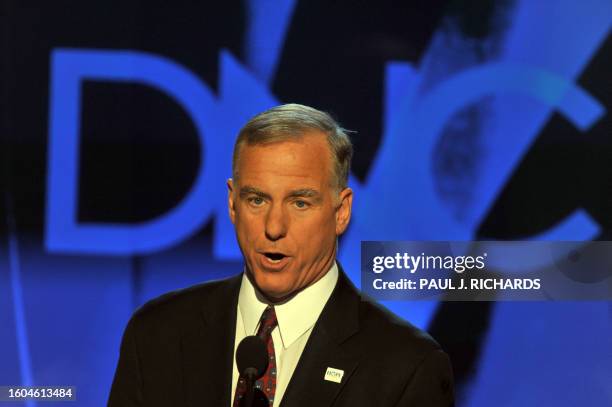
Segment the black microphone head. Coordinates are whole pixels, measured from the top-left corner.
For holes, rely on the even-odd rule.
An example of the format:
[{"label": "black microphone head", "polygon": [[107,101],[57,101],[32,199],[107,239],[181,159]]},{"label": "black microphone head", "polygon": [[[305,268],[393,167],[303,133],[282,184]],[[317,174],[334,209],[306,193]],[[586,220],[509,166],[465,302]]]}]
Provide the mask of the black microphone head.
[{"label": "black microphone head", "polygon": [[238,369],[241,375],[245,375],[248,368],[256,370],[256,376],[252,379],[255,380],[263,376],[268,366],[268,357],[267,347],[264,341],[257,336],[247,336],[239,343],[236,353],[236,361]]}]

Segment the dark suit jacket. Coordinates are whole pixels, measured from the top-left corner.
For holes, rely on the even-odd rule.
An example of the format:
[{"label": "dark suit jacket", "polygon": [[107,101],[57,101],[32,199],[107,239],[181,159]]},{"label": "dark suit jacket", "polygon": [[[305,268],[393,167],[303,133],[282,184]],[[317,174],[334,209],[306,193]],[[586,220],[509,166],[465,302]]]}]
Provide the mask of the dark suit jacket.
[{"label": "dark suit jacket", "polygon": [[[448,357],[431,337],[370,302],[362,300],[357,291],[341,270],[338,282],[311,334],[282,400],[282,407],[367,406],[451,406],[453,402],[452,372]],[[241,279],[239,275],[226,280],[207,283],[165,295],[148,303],[135,313],[125,330],[118,364],[108,403],[111,407],[146,406],[174,407],[183,406],[203,406],[226,407],[230,406],[237,301]],[[340,384],[323,379],[328,367],[345,371]]]}]

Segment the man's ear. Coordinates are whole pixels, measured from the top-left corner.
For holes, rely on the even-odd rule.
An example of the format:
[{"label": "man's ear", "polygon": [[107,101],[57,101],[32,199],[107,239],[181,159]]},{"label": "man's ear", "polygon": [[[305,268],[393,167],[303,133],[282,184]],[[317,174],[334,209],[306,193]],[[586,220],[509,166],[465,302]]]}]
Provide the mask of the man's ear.
[{"label": "man's ear", "polygon": [[234,190],[234,184],[232,179],[231,178],[227,180],[228,194],[228,205],[229,215],[232,223],[235,224],[235,215],[236,217],[235,211]]},{"label": "man's ear", "polygon": [[351,217],[352,205],[353,193],[352,189],[347,187],[339,193],[339,204],[336,211],[336,235],[338,236],[345,232],[348,226]]}]

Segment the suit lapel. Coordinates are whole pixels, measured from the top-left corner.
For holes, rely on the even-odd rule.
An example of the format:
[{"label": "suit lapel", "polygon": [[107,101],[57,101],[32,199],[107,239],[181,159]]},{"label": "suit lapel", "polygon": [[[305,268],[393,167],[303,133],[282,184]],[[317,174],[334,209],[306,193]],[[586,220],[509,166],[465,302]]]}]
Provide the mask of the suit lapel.
[{"label": "suit lapel", "polygon": [[[361,354],[361,349],[347,346],[343,343],[358,331],[359,325],[359,295],[348,279],[340,269],[338,282],[330,299],[324,308],[319,319],[315,325],[281,402],[281,407],[292,406],[315,406],[322,407],[331,405],[358,365]],[[328,368],[344,371],[340,384],[323,378]]]},{"label": "suit lapel", "polygon": [[231,391],[236,318],[236,309],[242,273],[223,283],[206,299],[199,315],[200,319],[191,330],[185,332],[182,338],[182,363],[184,375],[184,389],[188,405],[194,407],[211,405],[218,406],[229,406],[231,398]]}]

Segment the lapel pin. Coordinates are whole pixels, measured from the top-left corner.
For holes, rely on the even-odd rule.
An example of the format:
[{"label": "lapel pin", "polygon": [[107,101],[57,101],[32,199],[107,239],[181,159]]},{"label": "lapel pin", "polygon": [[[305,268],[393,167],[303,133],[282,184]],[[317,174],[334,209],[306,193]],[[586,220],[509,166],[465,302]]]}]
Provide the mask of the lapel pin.
[{"label": "lapel pin", "polygon": [[344,374],[344,371],[339,369],[331,368],[333,367],[328,367],[325,373],[324,378],[325,380],[334,382],[339,383],[341,383],[342,378]]}]

